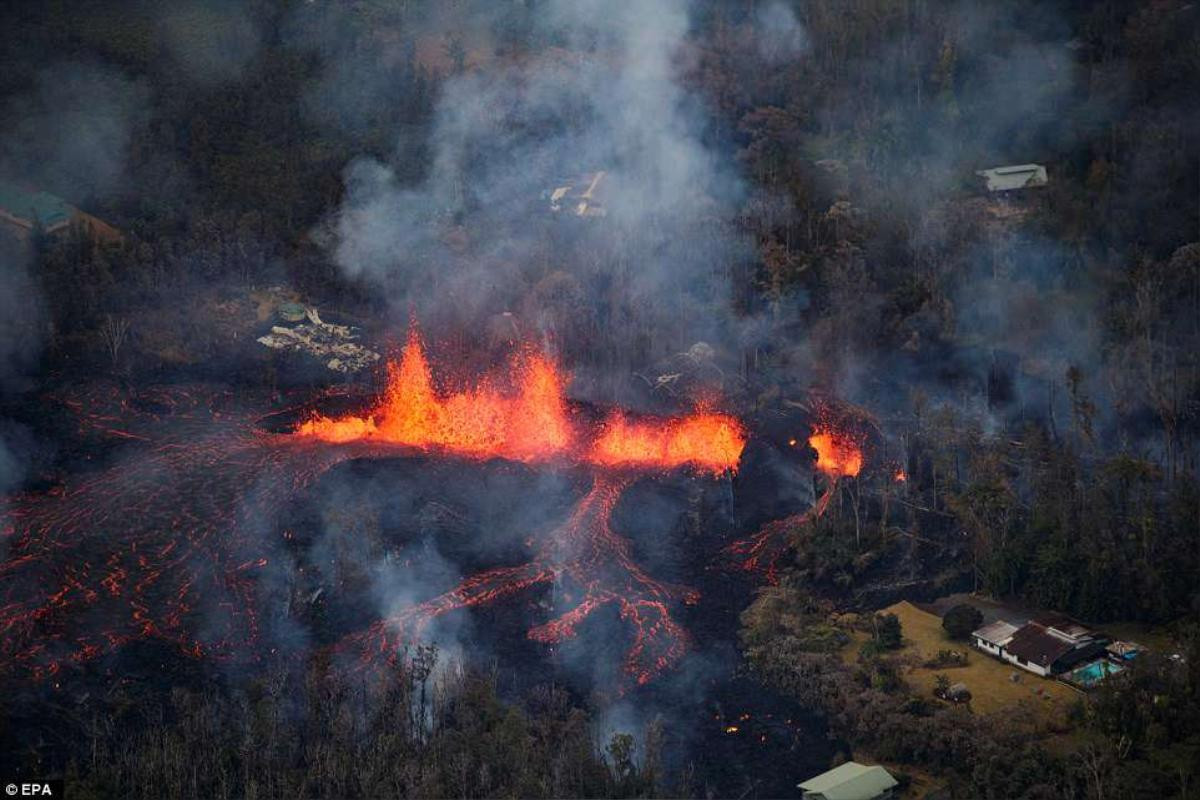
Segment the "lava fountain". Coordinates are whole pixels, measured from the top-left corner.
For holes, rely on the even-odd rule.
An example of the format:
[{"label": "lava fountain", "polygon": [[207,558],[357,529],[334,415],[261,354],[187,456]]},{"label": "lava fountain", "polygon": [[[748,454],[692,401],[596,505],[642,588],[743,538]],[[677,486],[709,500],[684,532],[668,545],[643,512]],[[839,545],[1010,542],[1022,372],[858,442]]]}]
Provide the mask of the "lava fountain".
[{"label": "lava fountain", "polygon": [[526,350],[519,352],[508,365],[508,375],[486,375],[472,386],[455,392],[438,393],[420,334],[413,326],[398,362],[389,362],[387,385],[381,401],[371,414],[333,419],[319,416],[302,424],[296,433],[333,443],[367,440],[479,457],[495,457],[531,463],[551,460],[568,450],[573,441],[568,408],[563,393],[567,379],[546,356]]},{"label": "lava fountain", "polygon": [[299,425],[295,434],[333,444],[363,441],[404,446],[475,458],[498,458],[529,463],[553,462],[590,464],[597,468],[656,471],[686,467],[715,474],[736,468],[746,439],[741,425],[732,417],[703,410],[683,417],[630,419],[624,411],[614,411],[585,438],[576,428],[587,427],[563,395],[569,380],[546,355],[520,350],[501,373],[484,376],[472,386],[459,390],[439,391],[420,336],[414,326],[397,362],[389,362],[387,386],[379,404],[367,414],[333,418],[318,416]]},{"label": "lava fountain", "polygon": [[743,428],[734,418],[707,410],[680,417],[634,419],[616,410],[596,426],[584,424],[562,395],[567,381],[547,357],[522,351],[509,363],[507,375],[488,376],[467,390],[439,391],[418,333],[412,329],[398,364],[389,369],[387,387],[377,407],[366,415],[337,418],[319,417],[299,425],[295,435],[337,444],[374,441],[475,458],[494,458],[584,466],[592,473],[592,486],[565,521],[549,533],[545,544],[526,564],[486,571],[467,578],[450,591],[397,612],[342,643],[340,649],[357,649],[369,663],[377,657],[393,658],[403,643],[420,639],[434,619],[449,612],[496,601],[541,583],[570,583],[580,600],[556,619],[528,630],[528,638],[551,645],[575,636],[580,623],[599,607],[613,603],[633,632],[633,643],[624,660],[625,678],[635,685],[643,684],[678,661],[686,650],[687,633],[670,617],[670,604],[697,600],[694,590],[658,583],[633,561],[628,541],[611,529],[611,515],[625,488],[639,475],[682,469],[713,476],[736,470],[745,442]]},{"label": "lava fountain", "polygon": [[401,458],[415,453],[470,461],[495,459],[587,471],[592,484],[566,519],[549,533],[526,565],[489,570],[464,579],[455,589],[407,608],[343,639],[337,649],[358,652],[367,663],[396,658],[397,647],[422,635],[431,620],[450,611],[495,601],[542,582],[570,583],[577,603],[527,633],[533,641],[550,643],[570,638],[592,611],[611,603],[633,633],[623,668],[628,682],[641,685],[677,662],[687,649],[687,633],[669,616],[672,604],[696,600],[695,592],[656,581],[633,560],[629,542],[611,527],[611,515],[626,488],[638,477],[684,470],[712,478],[736,469],[746,437],[737,419],[708,410],[677,417],[634,417],[618,410],[596,423],[564,396],[568,378],[545,354],[520,349],[503,369],[458,387],[438,382],[415,327],[398,358],[388,365],[387,384],[370,413],[337,417],[315,416],[286,433],[263,432],[252,414],[224,409],[229,392],[170,390],[149,402],[117,404],[107,394],[63,400],[96,436],[129,441],[135,456],[50,491],[8,498],[2,533],[6,551],[0,570],[0,672],[45,678],[116,652],[135,640],[164,640],[188,655],[227,661],[253,660],[263,647],[259,607],[265,602],[261,572],[288,554],[276,536],[267,535],[281,511],[330,468],[350,459]]}]

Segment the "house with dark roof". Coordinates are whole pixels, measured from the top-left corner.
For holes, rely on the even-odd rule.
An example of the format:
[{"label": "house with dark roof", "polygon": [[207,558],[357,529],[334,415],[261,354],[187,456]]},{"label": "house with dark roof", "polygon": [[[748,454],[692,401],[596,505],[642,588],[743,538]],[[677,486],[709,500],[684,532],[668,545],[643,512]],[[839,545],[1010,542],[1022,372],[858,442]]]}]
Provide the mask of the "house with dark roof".
[{"label": "house with dark roof", "polygon": [[972,632],[972,643],[979,649],[1041,676],[1058,675],[1105,652],[1109,639],[1066,615],[1051,613],[1030,621],[1019,627],[1002,620],[990,624]]}]

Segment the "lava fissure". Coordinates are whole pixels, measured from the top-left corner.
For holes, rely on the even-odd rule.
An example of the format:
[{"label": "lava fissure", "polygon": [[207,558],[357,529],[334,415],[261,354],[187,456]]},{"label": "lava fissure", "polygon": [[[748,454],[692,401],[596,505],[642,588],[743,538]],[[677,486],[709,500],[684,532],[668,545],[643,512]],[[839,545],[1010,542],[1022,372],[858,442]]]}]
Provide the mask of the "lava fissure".
[{"label": "lava fissure", "polygon": [[371,441],[478,458],[499,458],[529,463],[560,461],[587,464],[610,469],[669,470],[681,467],[717,474],[736,468],[746,440],[741,424],[730,416],[703,410],[683,417],[630,419],[624,412],[615,411],[596,427],[580,423],[580,414],[566,401],[565,390],[568,379],[546,355],[520,350],[502,374],[487,374],[472,386],[455,391],[439,391],[420,336],[414,326],[397,362],[389,363],[387,385],[379,403],[370,413],[332,418],[319,415],[300,424],[295,433],[333,444]]},{"label": "lava fissure", "polygon": [[254,658],[263,644],[261,574],[274,560],[290,558],[281,541],[269,535],[289,504],[326,471],[347,460],[427,455],[586,467],[594,483],[565,522],[552,531],[529,564],[489,570],[467,578],[454,590],[399,611],[340,643],[390,658],[405,637],[417,636],[439,615],[501,599],[537,584],[554,583],[578,599],[555,618],[530,629],[530,639],[550,644],[572,637],[593,611],[611,603],[634,634],[623,668],[632,683],[644,683],[677,662],[686,650],[687,634],[669,615],[672,603],[695,601],[694,591],[657,582],[636,563],[627,540],[612,529],[609,518],[623,491],[638,476],[686,468],[700,475],[719,475],[737,468],[745,438],[736,419],[705,410],[678,418],[632,418],[620,411],[592,426],[565,400],[566,379],[546,356],[519,351],[506,374],[486,376],[468,388],[440,391],[414,328],[398,362],[389,365],[388,386],[372,414],[338,418],[314,417],[286,434],[257,429],[252,415],[219,407],[235,405],[232,393],[180,388],[147,391],[132,399],[102,388],[64,401],[77,415],[81,435],[126,443],[114,465],[52,490],[9,497],[4,518],[5,559],[0,566],[0,671],[44,678],[112,654],[136,640],[154,638],[170,642],[186,655],[222,660]]}]

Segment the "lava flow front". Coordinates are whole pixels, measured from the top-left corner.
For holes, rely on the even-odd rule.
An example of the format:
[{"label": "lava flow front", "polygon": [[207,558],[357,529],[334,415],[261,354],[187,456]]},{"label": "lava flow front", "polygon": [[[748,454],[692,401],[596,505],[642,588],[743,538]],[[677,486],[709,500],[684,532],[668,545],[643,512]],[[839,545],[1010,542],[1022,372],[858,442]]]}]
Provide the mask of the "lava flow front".
[{"label": "lava flow front", "polygon": [[686,648],[686,633],[670,615],[669,607],[674,601],[695,602],[699,595],[690,589],[661,583],[648,576],[631,558],[629,542],[610,528],[612,511],[630,480],[629,475],[599,475],[564,523],[551,531],[533,560],[518,566],[489,570],[466,579],[455,588],[376,623],[370,629],[347,642],[368,658],[375,656],[392,657],[403,642],[419,639],[436,617],[452,611],[488,603],[541,584],[554,583],[580,599],[554,619],[528,630],[529,639],[548,644],[559,643],[575,636],[579,625],[593,612],[608,603],[617,606],[621,618],[633,628],[633,644],[625,656],[623,669],[627,679],[641,686],[682,658]]},{"label": "lava flow front", "polygon": [[456,589],[406,608],[341,642],[339,649],[392,659],[399,643],[420,635],[432,619],[454,609],[479,605],[547,581],[566,587],[576,600],[555,619],[528,631],[535,642],[555,642],[574,635],[579,624],[597,608],[612,603],[633,634],[624,662],[626,679],[640,685],[676,662],[686,650],[686,634],[670,615],[670,604],[695,600],[695,592],[654,581],[632,558],[628,541],[612,529],[610,517],[624,490],[638,477],[683,469],[711,477],[737,469],[745,435],[737,419],[709,411],[673,418],[633,418],[619,411],[596,423],[564,396],[567,379],[548,357],[528,350],[517,353],[506,372],[488,375],[469,387],[446,390],[437,384],[419,335],[413,330],[375,408],[368,414],[335,418],[316,416],[286,433],[264,433],[249,414],[217,409],[216,396],[190,402],[185,414],[147,402],[99,412],[100,396],[73,404],[97,435],[129,441],[136,454],[75,483],[48,492],[9,498],[4,534],[6,556],[0,567],[0,671],[42,677],[113,654],[134,640],[166,640],[188,655],[252,661],[261,646],[260,606],[280,601],[260,576],[287,553],[273,527],[284,509],[330,467],[350,459],[401,458],[416,453],[438,458],[493,459],[585,470],[592,484],[564,521],[548,533],[526,565],[490,570],[464,580]]}]

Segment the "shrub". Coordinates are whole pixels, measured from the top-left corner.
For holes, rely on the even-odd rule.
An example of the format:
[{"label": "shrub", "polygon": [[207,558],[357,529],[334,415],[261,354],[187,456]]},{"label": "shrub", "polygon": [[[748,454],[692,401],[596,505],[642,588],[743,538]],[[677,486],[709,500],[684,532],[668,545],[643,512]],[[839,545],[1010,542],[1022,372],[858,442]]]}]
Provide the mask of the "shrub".
[{"label": "shrub", "polygon": [[875,615],[873,637],[879,648],[889,650],[901,648],[902,642],[902,629],[900,620],[895,614],[890,613],[882,615]]},{"label": "shrub", "polygon": [[983,615],[978,609],[971,605],[963,603],[955,606],[948,610],[944,616],[942,622],[943,627],[951,639],[958,640],[966,640],[972,632],[980,627],[983,621]]},{"label": "shrub", "polygon": [[924,666],[931,668],[964,667],[968,665],[968,654],[964,651],[942,649],[932,658],[925,661]]}]

